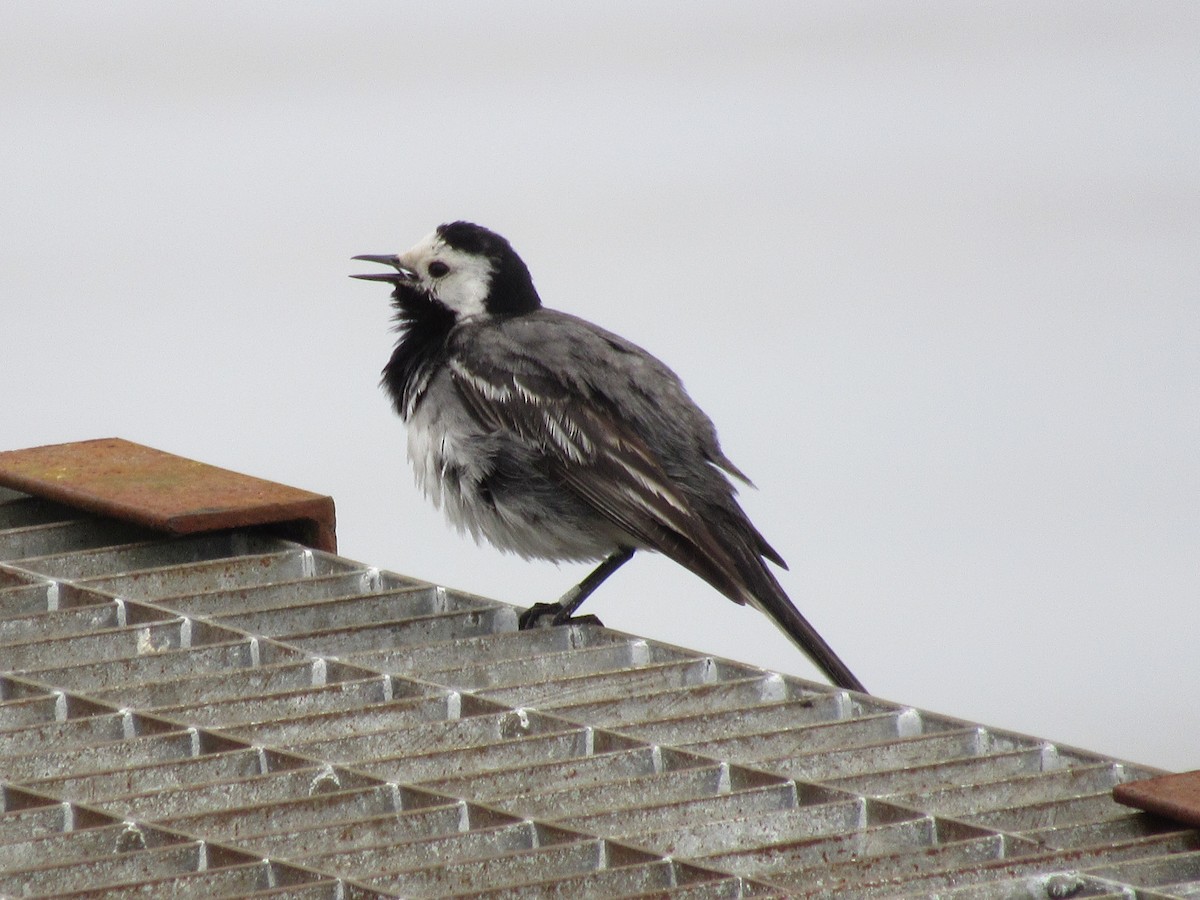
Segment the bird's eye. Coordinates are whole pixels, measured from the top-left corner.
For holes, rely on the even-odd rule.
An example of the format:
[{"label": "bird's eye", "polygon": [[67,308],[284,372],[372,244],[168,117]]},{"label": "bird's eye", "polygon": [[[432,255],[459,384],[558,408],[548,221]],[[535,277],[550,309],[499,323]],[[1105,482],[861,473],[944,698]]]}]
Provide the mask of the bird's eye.
[{"label": "bird's eye", "polygon": [[428,265],[428,272],[431,278],[440,278],[444,276],[450,271],[450,267],[445,263],[439,260],[435,260]]}]

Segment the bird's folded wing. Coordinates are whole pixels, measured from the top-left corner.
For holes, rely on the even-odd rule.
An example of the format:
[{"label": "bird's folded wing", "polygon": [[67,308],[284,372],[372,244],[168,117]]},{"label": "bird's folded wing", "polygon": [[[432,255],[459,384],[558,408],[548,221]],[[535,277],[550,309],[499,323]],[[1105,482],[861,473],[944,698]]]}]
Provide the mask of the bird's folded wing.
[{"label": "bird's folded wing", "polygon": [[586,503],[645,547],[659,551],[704,578],[736,602],[745,602],[735,562],[688,496],[674,484],[648,443],[600,397],[573,391],[547,371],[519,374],[501,369],[481,370],[455,358],[450,364],[453,381],[471,412],[485,428],[502,429],[542,455],[551,474]]}]

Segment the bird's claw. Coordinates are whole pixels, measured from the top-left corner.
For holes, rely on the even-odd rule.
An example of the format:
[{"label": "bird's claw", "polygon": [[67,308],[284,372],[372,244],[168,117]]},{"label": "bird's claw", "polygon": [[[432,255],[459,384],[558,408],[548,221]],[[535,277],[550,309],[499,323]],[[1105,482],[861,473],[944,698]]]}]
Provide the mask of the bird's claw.
[{"label": "bird's claw", "polygon": [[535,603],[518,616],[518,625],[520,630],[525,630],[563,625],[592,625],[603,627],[603,624],[597,616],[591,614],[573,617],[563,614],[567,611],[558,603]]}]

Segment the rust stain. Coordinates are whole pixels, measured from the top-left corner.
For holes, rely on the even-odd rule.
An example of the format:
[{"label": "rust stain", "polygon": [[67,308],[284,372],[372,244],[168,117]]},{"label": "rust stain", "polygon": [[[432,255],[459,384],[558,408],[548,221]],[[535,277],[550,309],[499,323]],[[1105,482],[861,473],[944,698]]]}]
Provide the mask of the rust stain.
[{"label": "rust stain", "polygon": [[231,528],[270,525],[280,525],[291,537],[323,551],[336,552],[336,524],[333,498],[224,469],[118,438],[101,439],[0,452],[0,485],[94,513],[177,535],[185,535]]}]

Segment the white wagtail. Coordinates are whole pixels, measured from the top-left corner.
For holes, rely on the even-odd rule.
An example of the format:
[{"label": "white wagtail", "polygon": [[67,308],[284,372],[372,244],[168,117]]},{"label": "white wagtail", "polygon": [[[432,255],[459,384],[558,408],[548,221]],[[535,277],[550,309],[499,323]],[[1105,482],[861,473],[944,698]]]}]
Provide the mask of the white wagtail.
[{"label": "white wagtail", "polygon": [[504,238],[478,225],[460,221],[441,226],[404,254],[354,257],[391,266],[394,272],[352,276],[394,285],[393,301],[399,339],[381,381],[407,426],[408,452],[420,486],[457,528],[527,558],[603,562],[555,604],[535,604],[520,617],[521,628],[564,623],[600,583],[641,549],[658,551],[695,573],[737,604],[749,603],[769,615],[837,686],[863,691],[862,685],[791,602],[763,559],[787,567],[738,506],[728,475],[750,482],[721,451],[713,424],[688,396],[676,374],[640,347],[587,321],[543,307],[526,265]]}]

